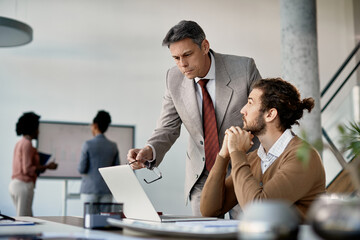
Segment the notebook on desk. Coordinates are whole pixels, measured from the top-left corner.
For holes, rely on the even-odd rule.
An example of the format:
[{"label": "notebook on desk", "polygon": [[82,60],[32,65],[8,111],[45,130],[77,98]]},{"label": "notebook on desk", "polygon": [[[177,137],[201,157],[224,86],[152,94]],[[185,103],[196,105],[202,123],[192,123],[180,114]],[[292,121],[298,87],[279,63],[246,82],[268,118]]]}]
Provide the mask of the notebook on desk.
[{"label": "notebook on desk", "polygon": [[99,168],[99,171],[117,202],[124,204],[124,215],[127,217],[125,218],[158,222],[167,222],[190,221],[213,220],[218,219],[214,217],[205,217],[169,215],[159,215],[155,209],[152,203],[142,187],[130,165],[121,165],[117,166],[103,168]]}]

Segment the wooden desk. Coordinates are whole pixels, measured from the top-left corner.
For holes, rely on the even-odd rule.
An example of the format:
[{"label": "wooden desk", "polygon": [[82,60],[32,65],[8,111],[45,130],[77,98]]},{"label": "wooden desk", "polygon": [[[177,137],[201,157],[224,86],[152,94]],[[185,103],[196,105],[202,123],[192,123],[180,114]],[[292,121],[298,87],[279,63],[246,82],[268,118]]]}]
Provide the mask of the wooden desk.
[{"label": "wooden desk", "polygon": [[53,222],[61,223],[73,226],[79,227],[83,227],[83,219],[82,217],[66,216],[40,216],[35,218],[40,219]]}]

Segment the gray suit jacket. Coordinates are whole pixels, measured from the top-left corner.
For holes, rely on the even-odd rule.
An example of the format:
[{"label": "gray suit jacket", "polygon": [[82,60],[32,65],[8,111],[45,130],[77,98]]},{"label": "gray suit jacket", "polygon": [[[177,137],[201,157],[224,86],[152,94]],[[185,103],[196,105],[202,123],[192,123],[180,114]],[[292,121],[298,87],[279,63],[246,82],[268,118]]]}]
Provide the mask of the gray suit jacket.
[{"label": "gray suit jacket", "polygon": [[[196,98],[196,82],[192,79],[187,79],[176,66],[168,70],[166,81],[166,89],[162,107],[161,115],[156,128],[148,141],[155,149],[156,153],[156,165],[159,165],[165,154],[170,148],[179,136],[182,123],[189,133],[189,138],[186,159],[185,194],[186,203],[192,188],[200,176],[204,168],[205,162],[204,141],[202,121]],[[216,98],[215,107],[218,131],[219,135],[219,147],[222,144],[225,130],[232,126],[243,126],[242,117],[240,113],[241,108],[247,103],[247,98],[250,92],[250,88],[255,81],[261,78],[253,59],[249,58],[230,55],[224,55],[213,52],[215,59],[215,92]]]},{"label": "gray suit jacket", "polygon": [[78,170],[81,174],[85,174],[82,177],[82,181],[80,191],[81,193],[90,194],[110,194],[110,191],[99,172],[97,168],[119,165],[119,154],[117,144],[107,139],[103,134],[99,134],[92,139],[85,142],[82,147],[81,158],[78,168]]}]

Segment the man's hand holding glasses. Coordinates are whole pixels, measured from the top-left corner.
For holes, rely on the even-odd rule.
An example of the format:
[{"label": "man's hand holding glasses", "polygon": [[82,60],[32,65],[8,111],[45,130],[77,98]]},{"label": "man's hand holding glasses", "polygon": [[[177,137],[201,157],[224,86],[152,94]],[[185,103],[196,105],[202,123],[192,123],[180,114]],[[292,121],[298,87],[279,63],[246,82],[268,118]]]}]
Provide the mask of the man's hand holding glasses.
[{"label": "man's hand holding glasses", "polygon": [[157,177],[153,180],[149,181],[145,179],[143,180],[148,184],[152,183],[162,178],[162,174],[158,168],[154,167],[150,168],[150,164],[148,161],[153,159],[153,152],[151,146],[147,146],[141,149],[130,149],[127,155],[128,164],[135,170],[139,169],[146,168],[150,170],[155,173]]},{"label": "man's hand holding glasses", "polygon": [[147,168],[147,161],[151,161],[153,159],[153,155],[152,148],[149,146],[145,146],[144,148],[140,149],[130,149],[127,155],[127,159],[132,168],[136,170],[136,169]]}]

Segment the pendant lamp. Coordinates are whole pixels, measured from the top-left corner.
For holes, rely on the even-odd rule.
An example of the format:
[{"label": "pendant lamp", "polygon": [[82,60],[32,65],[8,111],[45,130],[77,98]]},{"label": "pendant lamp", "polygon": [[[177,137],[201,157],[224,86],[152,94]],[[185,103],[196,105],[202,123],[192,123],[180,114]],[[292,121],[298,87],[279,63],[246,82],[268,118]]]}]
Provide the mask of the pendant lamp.
[{"label": "pendant lamp", "polygon": [[32,28],[28,25],[22,22],[12,19],[4,17],[0,17],[0,47],[9,47],[20,46],[28,43],[32,41],[33,37],[33,32]]}]

